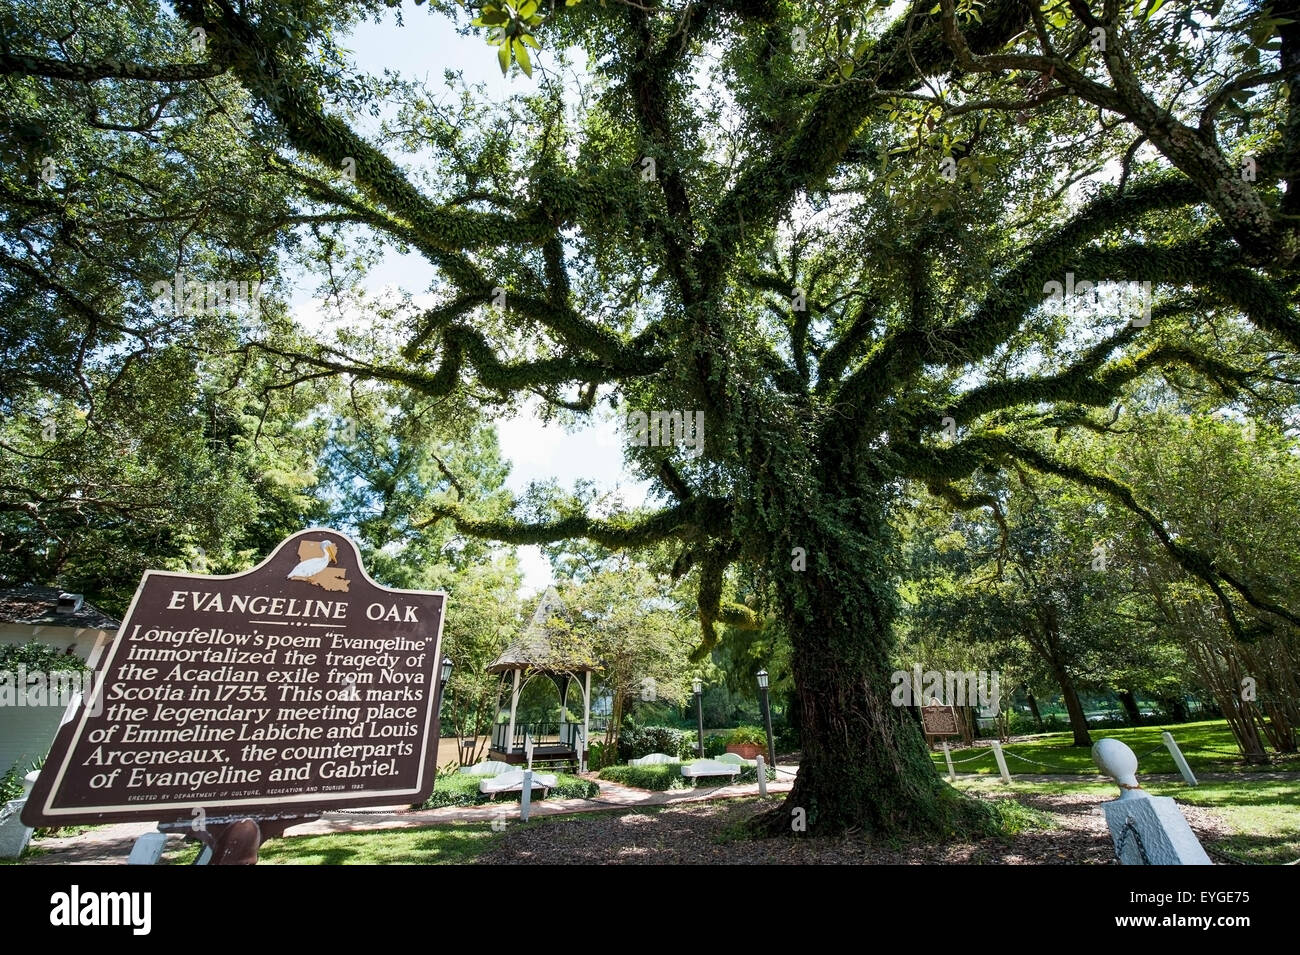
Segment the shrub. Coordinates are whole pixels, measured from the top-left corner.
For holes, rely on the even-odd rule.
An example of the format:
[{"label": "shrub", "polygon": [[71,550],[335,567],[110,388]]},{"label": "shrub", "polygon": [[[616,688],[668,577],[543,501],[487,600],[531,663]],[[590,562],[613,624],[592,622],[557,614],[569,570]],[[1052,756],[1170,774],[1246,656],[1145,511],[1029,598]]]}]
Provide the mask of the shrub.
[{"label": "shrub", "polygon": [[618,752],[619,759],[625,761],[658,752],[673,756],[685,758],[695,756],[694,734],[664,726],[627,726],[620,732]]},{"label": "shrub", "polygon": [[730,732],[726,738],[726,744],[731,745],[751,744],[765,746],[767,739],[765,731],[761,727],[751,726],[740,726]]},{"label": "shrub", "polygon": [[22,769],[20,763],[15,763],[0,779],[0,806],[11,800],[21,798],[23,794],[24,787],[23,783],[25,774],[28,770]]},{"label": "shrub", "polygon": [[727,738],[727,734],[710,734],[705,737],[704,748],[704,757],[709,758],[719,756],[726,752]]},{"label": "shrub", "polygon": [[789,753],[800,749],[801,743],[799,732],[792,727],[788,727],[782,732],[776,732],[775,737],[776,749],[778,753]]},{"label": "shrub", "polygon": [[[694,788],[702,784],[707,787],[726,783],[722,777],[699,777],[688,779],[681,775],[681,763],[639,766],[610,766],[598,773],[600,779],[642,789],[661,791],[676,789]],[[755,767],[746,767],[733,781],[738,782],[754,781],[757,777]],[[769,781],[776,780],[776,771],[771,767],[766,767],[766,775]]]},{"label": "shrub", "polygon": [[602,742],[592,742],[588,744],[587,761],[588,768],[600,768],[612,760],[612,753],[606,753],[606,744]]},{"label": "shrub", "polygon": [[[486,804],[492,802],[519,802],[521,792],[500,793],[494,797],[479,792],[478,785],[482,778],[459,773],[451,773],[438,776],[433,794],[419,808],[429,809],[450,806],[468,806]],[[588,780],[566,774],[557,774],[557,785],[549,790],[546,797],[542,797],[535,791],[534,798],[592,798],[599,793],[599,785]]]},{"label": "shrub", "polygon": [[607,767],[598,774],[600,779],[638,788],[659,791],[686,788],[686,781],[681,775],[681,764],[669,764],[638,766],[630,766],[624,765]]},{"label": "shrub", "polygon": [[8,644],[0,647],[0,671],[16,671],[19,665],[23,666],[29,674],[39,672],[48,673],[59,671],[88,672],[88,668],[82,660],[74,655],[70,655],[46,644],[32,641],[22,645]]}]

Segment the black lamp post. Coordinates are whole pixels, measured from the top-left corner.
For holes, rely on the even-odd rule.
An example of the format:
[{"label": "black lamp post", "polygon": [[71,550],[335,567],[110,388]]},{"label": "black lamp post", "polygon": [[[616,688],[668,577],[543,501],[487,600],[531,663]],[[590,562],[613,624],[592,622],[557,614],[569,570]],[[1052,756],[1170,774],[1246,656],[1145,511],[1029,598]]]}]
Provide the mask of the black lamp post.
[{"label": "black lamp post", "polygon": [[444,693],[446,685],[449,680],[453,667],[453,661],[448,657],[444,657],[440,665],[439,680],[437,691],[437,705],[436,712],[440,716]]},{"label": "black lamp post", "polygon": [[698,734],[698,745],[700,758],[704,759],[704,728],[702,712],[702,682],[699,678],[695,678],[692,685],[697,708]]},{"label": "black lamp post", "polygon": [[770,764],[775,769],[776,762],[771,713],[768,691],[769,678],[766,669],[759,671],[756,675],[765,724],[768,746],[768,752]]}]

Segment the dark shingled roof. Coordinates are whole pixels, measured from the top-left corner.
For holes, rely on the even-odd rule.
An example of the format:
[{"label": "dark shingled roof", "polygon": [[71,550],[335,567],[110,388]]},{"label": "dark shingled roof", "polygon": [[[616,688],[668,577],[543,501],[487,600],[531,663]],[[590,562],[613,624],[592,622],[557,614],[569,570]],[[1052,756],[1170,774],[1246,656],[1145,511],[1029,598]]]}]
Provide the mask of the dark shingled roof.
[{"label": "dark shingled roof", "polygon": [[73,613],[58,613],[57,606],[61,592],[58,588],[24,585],[15,587],[0,586],[0,623],[15,623],[31,625],[97,629],[113,631],[119,628],[120,622],[84,600]]},{"label": "dark shingled roof", "polygon": [[600,668],[589,662],[565,660],[552,641],[557,630],[549,623],[555,616],[567,621],[573,619],[553,586],[547,588],[531,620],[519,637],[511,643],[487,669],[490,674],[519,669],[532,669],[556,672],[577,672],[594,671]]}]

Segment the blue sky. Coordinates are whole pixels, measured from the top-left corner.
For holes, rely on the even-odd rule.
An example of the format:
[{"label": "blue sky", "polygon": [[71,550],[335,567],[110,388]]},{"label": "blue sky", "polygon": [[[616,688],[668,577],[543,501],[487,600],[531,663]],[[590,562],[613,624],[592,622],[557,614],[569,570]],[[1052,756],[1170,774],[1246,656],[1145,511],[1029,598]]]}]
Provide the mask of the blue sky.
[{"label": "blue sky", "polygon": [[[512,68],[510,77],[502,77],[494,50],[479,33],[464,38],[456,33],[449,18],[406,0],[401,8],[405,26],[397,28],[395,12],[386,10],[381,23],[364,22],[344,42],[362,70],[377,74],[387,67],[410,79],[428,79],[433,86],[441,83],[444,70],[460,70],[469,84],[483,83],[487,95],[497,100],[533,89],[533,82]],[[565,487],[580,479],[592,480],[603,490],[620,490],[625,503],[634,507],[644,499],[646,486],[624,473],[621,443],[612,414],[606,410],[590,427],[568,431],[555,425],[544,426],[532,411],[496,421],[502,452],[513,464],[509,487],[520,492],[531,482],[555,478]],[[417,254],[400,255],[392,253],[368,275],[367,287],[373,293],[392,286],[417,295],[425,291],[434,275],[426,261]],[[550,567],[536,547],[518,548],[527,590],[538,591],[551,581]],[[294,302],[294,312],[311,325],[313,305],[305,296]],[[543,50],[534,54],[534,65],[545,65],[549,55]]]}]

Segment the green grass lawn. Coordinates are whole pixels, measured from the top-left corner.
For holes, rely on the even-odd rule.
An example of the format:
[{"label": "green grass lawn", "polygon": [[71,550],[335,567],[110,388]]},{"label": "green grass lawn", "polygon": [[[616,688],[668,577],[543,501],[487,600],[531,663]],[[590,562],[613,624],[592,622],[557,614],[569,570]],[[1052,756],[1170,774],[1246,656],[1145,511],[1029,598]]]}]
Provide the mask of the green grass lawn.
[{"label": "green grass lawn", "polygon": [[[1151,783],[1145,787],[1153,795],[1170,795],[1183,804],[1206,807],[1223,820],[1231,834],[1208,847],[1237,860],[1262,864],[1284,864],[1300,858],[1300,781],[1264,780],[1243,775],[1238,781],[1207,782],[1195,788],[1179,783]],[[427,827],[285,838],[268,841],[260,853],[261,864],[345,865],[356,864],[453,864],[470,862],[493,846],[500,834],[484,823],[453,823]],[[959,789],[990,794],[1011,793],[1019,796],[1048,795],[1087,792],[1103,800],[1116,796],[1114,784],[1063,780],[1043,783],[1020,781],[1006,787],[995,778],[970,776],[958,780]],[[1052,826],[1051,814],[1009,800],[998,808],[1007,834]],[[535,819],[527,824],[512,822],[511,828],[579,824],[590,816],[579,814]],[[189,864],[197,853],[196,844],[169,849],[164,861],[170,864]],[[636,814],[655,813],[664,807],[641,807]]]},{"label": "green grass lawn", "polygon": [[[1146,782],[1142,787],[1152,795],[1173,797],[1178,803],[1209,808],[1227,824],[1232,834],[1212,847],[1238,860],[1261,864],[1284,864],[1300,859],[1300,780],[1281,781],[1252,778],[1244,774],[1239,781],[1211,781],[1192,787],[1180,782]],[[986,793],[1009,792],[1017,794],[1057,794],[1087,792],[1104,799],[1115,798],[1118,792],[1113,783],[1077,782],[1039,782],[1015,781],[1008,787],[995,778],[973,777],[959,778],[959,789]]]},{"label": "green grass lawn", "polygon": [[[1300,770],[1300,761],[1293,756],[1285,757],[1271,766],[1252,766],[1244,763],[1225,720],[1213,720],[1168,727],[1194,772],[1245,773],[1274,770]],[[1003,751],[1049,766],[1035,765],[1007,755],[1008,768],[1012,775],[1057,773],[1095,775],[1099,773],[1088,747],[1073,747],[1071,732],[1059,732],[1030,737],[1005,745]],[[1172,757],[1163,745],[1161,734],[1165,727],[1154,726],[1123,729],[1092,730],[1093,742],[1105,738],[1115,738],[1127,744],[1140,758],[1139,775],[1155,773],[1178,773]],[[981,745],[968,749],[952,749],[953,761],[980,757],[954,766],[958,774],[997,774],[996,761],[986,740]],[[936,767],[946,774],[946,764],[941,749],[931,753]]]},{"label": "green grass lawn", "polygon": [[[491,841],[499,835],[486,823],[452,823],[432,827],[280,838],[267,841],[260,850],[258,864],[283,865],[355,865],[388,864],[419,865],[464,863],[470,861],[487,848]],[[168,852],[164,859],[166,864],[190,864],[197,855],[198,844],[190,843]]]}]

